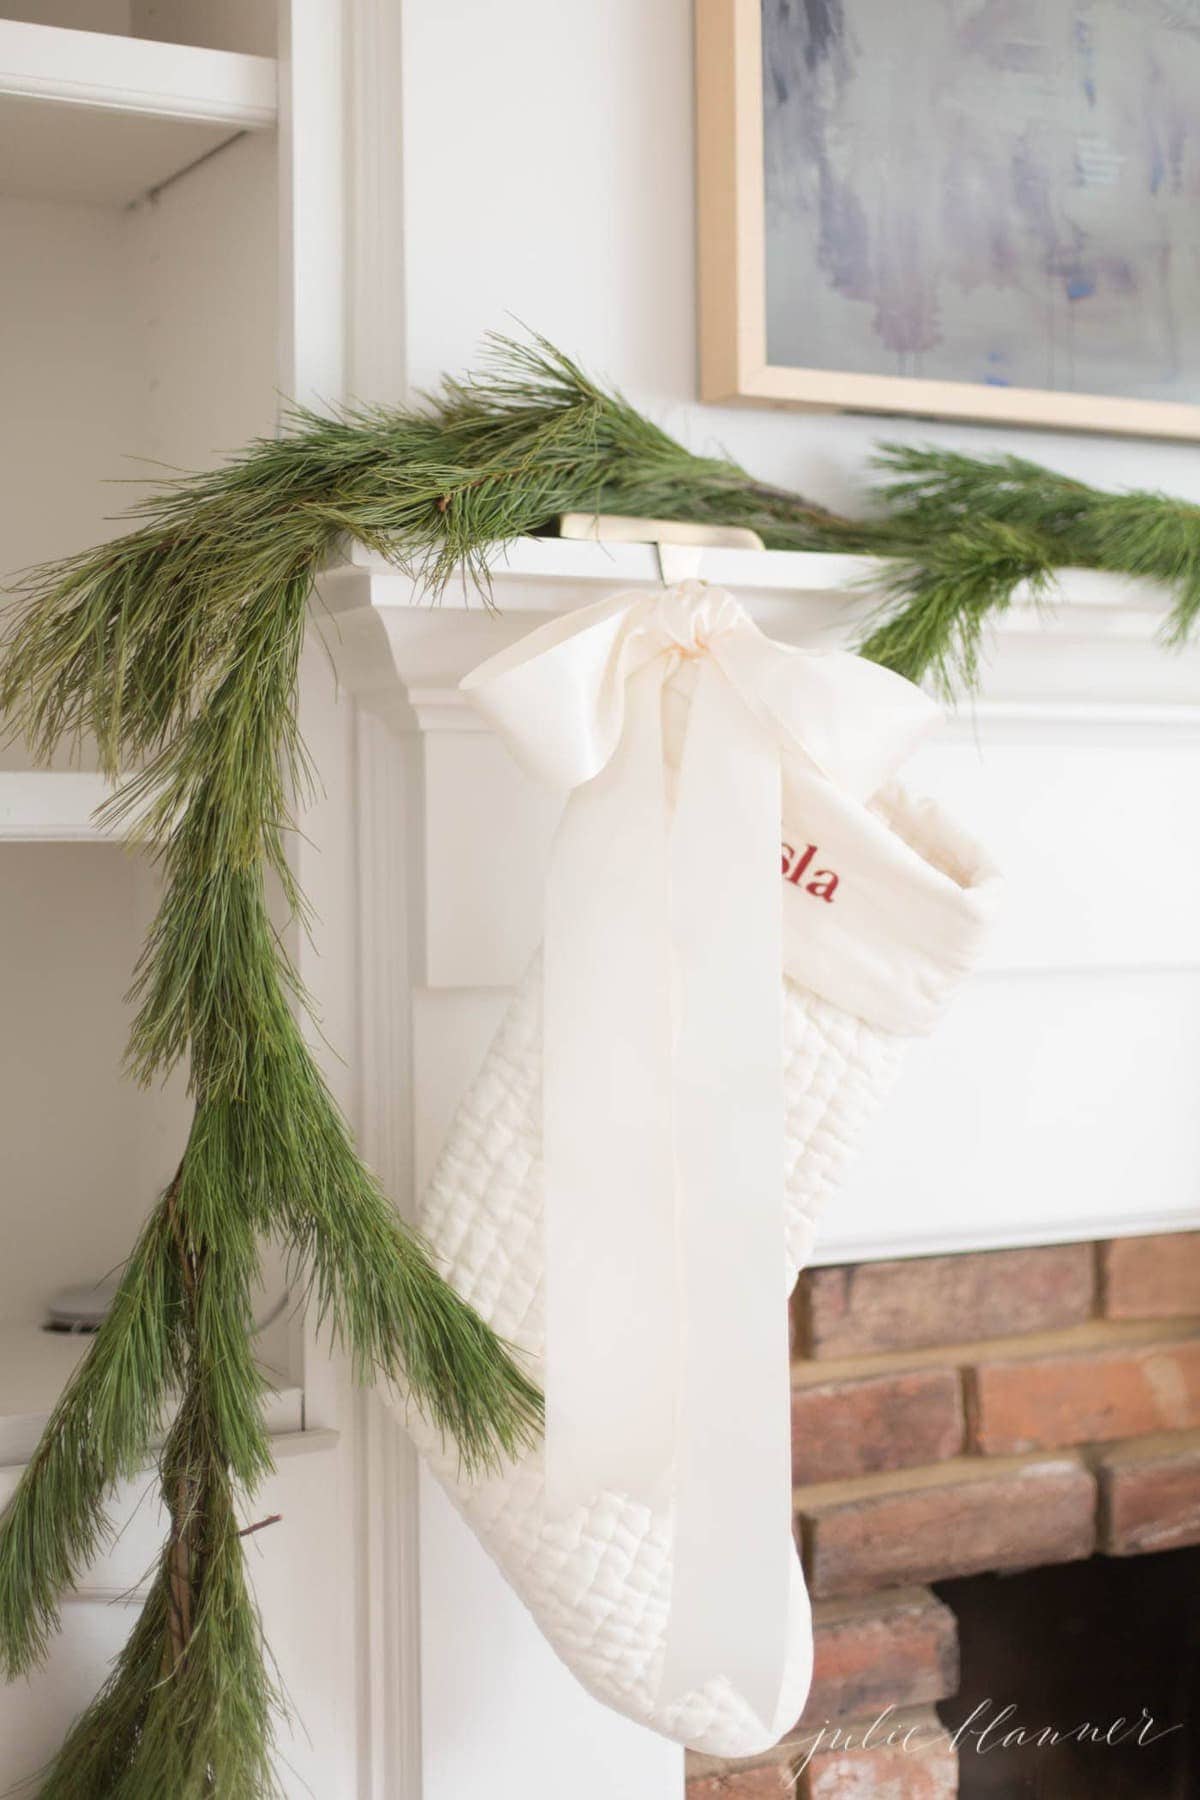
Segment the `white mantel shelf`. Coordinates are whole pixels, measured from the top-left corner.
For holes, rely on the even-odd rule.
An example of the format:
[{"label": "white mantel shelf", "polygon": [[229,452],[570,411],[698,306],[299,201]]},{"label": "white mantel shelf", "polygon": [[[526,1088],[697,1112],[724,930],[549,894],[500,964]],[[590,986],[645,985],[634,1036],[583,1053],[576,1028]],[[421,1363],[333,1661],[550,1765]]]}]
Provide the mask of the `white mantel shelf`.
[{"label": "white mantel shelf", "polygon": [[[660,580],[657,552],[650,544],[600,543],[549,537],[522,537],[497,550],[489,560],[494,589],[516,610],[563,611],[598,595],[596,590],[657,584]],[[702,580],[749,597],[762,594],[844,594],[859,584],[869,592],[891,565],[882,558],[831,553],[712,548],[704,550],[699,570]],[[1117,619],[1143,618],[1146,630],[1155,630],[1165,610],[1165,596],[1160,584],[1094,570],[1070,568],[1060,572],[1053,604]],[[384,558],[358,544],[347,543],[333,568],[397,583],[414,593],[413,583]],[[473,609],[482,603],[473,583],[452,580],[437,600],[440,606]],[[1028,593],[1018,588],[1017,607],[1030,605]]]},{"label": "white mantel shelf", "polygon": [[[656,550],[649,544],[609,543],[549,537],[521,537],[498,549],[488,558],[493,582],[518,610],[561,611],[598,595],[596,589],[656,584],[660,579]],[[880,569],[879,559],[835,554],[712,548],[704,550],[700,570],[703,580],[739,591],[835,591]],[[355,543],[344,546],[343,565],[376,578],[398,575],[383,557]],[[471,582],[452,581],[439,598],[439,604],[473,609],[481,599]],[[554,599],[545,591],[548,585],[557,591]]]},{"label": "white mantel shelf", "polygon": [[[350,543],[322,576],[319,623],[349,685],[381,704],[402,694],[425,728],[465,720],[454,689],[468,669],[528,631],[543,617],[566,613],[622,588],[653,588],[661,582],[656,552],[650,545],[606,544],[548,538],[519,538],[491,557],[489,595],[467,576],[454,577],[436,596],[376,554]],[[1051,598],[1039,603],[1019,589],[1011,607],[990,627],[982,692],[959,707],[953,728],[972,732],[983,717],[1009,732],[1053,722],[1060,729],[1195,733],[1200,727],[1200,648],[1169,649],[1161,641],[1171,598],[1159,584],[1083,569],[1063,569]],[[848,648],[861,638],[879,601],[887,564],[879,559],[819,553],[712,549],[704,552],[699,572],[704,581],[727,588],[744,602],[767,634],[814,649]]]}]

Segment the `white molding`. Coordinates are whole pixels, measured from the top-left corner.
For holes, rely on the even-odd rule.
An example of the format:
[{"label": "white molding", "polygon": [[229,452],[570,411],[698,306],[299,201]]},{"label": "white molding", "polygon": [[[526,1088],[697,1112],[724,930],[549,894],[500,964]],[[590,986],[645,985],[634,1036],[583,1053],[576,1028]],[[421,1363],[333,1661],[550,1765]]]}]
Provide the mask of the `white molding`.
[{"label": "white molding", "polygon": [[402,110],[403,8],[392,0],[351,0],[346,12],[348,81],[354,100],[347,117],[347,391],[352,399],[373,405],[401,402],[406,397],[407,369],[405,320],[404,187],[403,135],[399,127]]},{"label": "white molding", "polygon": [[957,1254],[1099,1240],[1200,1230],[1200,1207],[1147,1210],[1123,1216],[1107,1214],[1092,1220],[1080,1217],[1047,1223],[1043,1214],[1015,1214],[1000,1228],[991,1223],[986,1231],[974,1231],[968,1226],[953,1230],[853,1237],[838,1234],[834,1217],[828,1233],[820,1233],[808,1266],[826,1266],[947,1254]]},{"label": "white molding", "polygon": [[1135,700],[1099,702],[1072,699],[1006,700],[982,698],[964,702],[948,714],[943,734],[957,742],[977,738],[985,730],[989,740],[1042,742],[1065,735],[1075,739],[1111,742],[1115,731],[1123,737],[1134,735],[1147,741],[1185,741],[1200,738],[1200,703],[1140,702]]},{"label": "white molding", "polygon": [[276,121],[276,65],[272,58],[0,19],[0,95],[39,100],[111,112],[207,122],[240,130],[270,130]]},{"label": "white molding", "polygon": [[1014,957],[984,963],[975,969],[970,980],[976,984],[993,980],[1006,980],[1016,977],[1035,977],[1040,980],[1057,977],[1070,978],[1084,974],[1090,977],[1150,976],[1163,975],[1194,975],[1200,967],[1200,938],[1198,938],[1195,957],[1189,961],[1176,957],[1161,958],[1151,951],[1137,962],[1127,959],[1098,959],[1094,954],[1074,960],[1038,960]]},{"label": "white molding", "polygon": [[359,906],[360,1066],[360,1131],[365,1155],[402,1212],[411,1212],[411,1122],[408,965],[405,895],[406,873],[404,851],[406,800],[403,762],[395,739],[381,720],[360,707],[355,718],[355,744]]},{"label": "white molding", "polygon": [[456,686],[423,686],[413,685],[406,690],[415,728],[424,734],[442,731],[464,732],[487,732],[490,728],[478,711]]},{"label": "white molding", "polygon": [[[1014,701],[981,698],[949,711],[940,735],[948,741],[970,742],[985,734],[990,742],[1045,742],[1049,736],[1110,742],[1114,732],[1149,742],[1179,742],[1200,740],[1200,704],[1079,703],[1068,700]],[[400,723],[426,734],[441,731],[488,731],[488,724],[456,685],[412,683],[405,688],[406,712],[395,715]]]},{"label": "white molding", "polygon": [[358,1800],[420,1800],[421,1781],[420,1627],[418,1473],[415,1451],[379,1395],[364,1388],[357,1396],[355,1427],[358,1506],[356,1550],[359,1593]]},{"label": "white molding", "polygon": [[[381,1396],[366,1389],[358,1394],[355,1407],[358,1510],[359,1654],[359,1800],[418,1800],[421,1786],[421,1750],[418,1479],[415,1451]],[[408,815],[403,749],[384,721],[359,707],[355,724],[356,808],[358,849],[359,1141],[363,1155],[403,1214],[412,1210],[410,987],[406,918]]]},{"label": "white molding", "polygon": [[[280,155],[281,287],[280,392],[323,411],[350,398],[370,402],[399,399],[403,366],[400,130],[397,96],[402,8],[385,0],[291,0],[281,8]],[[352,1118],[359,1150],[403,1211],[411,1202],[408,1051],[409,986],[405,932],[404,773],[395,736],[368,711],[373,618],[332,620],[316,606],[310,627],[324,640],[354,697],[350,780],[337,795],[353,816],[355,891],[340,929],[355,940],[356,963],[338,973],[356,989]],[[354,1511],[353,1561],[355,1794],[358,1800],[420,1800],[421,1782],[417,1470],[414,1452],[379,1393],[345,1384],[337,1399],[347,1418]],[[393,676],[373,698],[381,719],[394,720],[403,708]],[[345,679],[347,657],[361,669],[362,682]]]},{"label": "white molding", "polygon": [[290,0],[280,7],[279,106],[279,198],[280,250],[279,391],[284,400],[327,410],[345,400],[346,324],[346,175],[345,128],[349,99],[345,86],[345,33],[342,9],[331,0]]}]

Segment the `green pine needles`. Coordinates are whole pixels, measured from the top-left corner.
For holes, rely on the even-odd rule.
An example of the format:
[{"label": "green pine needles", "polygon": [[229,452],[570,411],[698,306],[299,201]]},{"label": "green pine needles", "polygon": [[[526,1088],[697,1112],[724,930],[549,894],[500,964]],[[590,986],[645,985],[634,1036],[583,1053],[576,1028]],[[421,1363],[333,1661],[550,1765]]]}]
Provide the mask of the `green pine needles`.
[{"label": "green pine needles", "polygon": [[930,675],[947,695],[975,686],[987,625],[1006,609],[1022,583],[1032,598],[1047,598],[1055,569],[1072,566],[1107,570],[1163,583],[1173,594],[1165,635],[1169,644],[1187,640],[1200,610],[1200,507],[1153,492],[1105,493],[1017,457],[975,458],[948,451],[885,445],[877,461],[885,476],[880,489],[887,510],[865,538],[862,547],[898,560],[884,582],[886,598],[878,627],[862,647],[863,653],[916,680]]},{"label": "green pine needles", "polygon": [[150,1082],[186,1058],[196,1110],[179,1168],[130,1257],[115,1305],[57,1407],[0,1525],[0,1666],[11,1677],[36,1667],[58,1622],[60,1599],[103,1545],[112,1490],[157,1458],[171,1527],[143,1612],[105,1687],[73,1729],[39,1791],[52,1800],[258,1800],[275,1793],[270,1738],[278,1699],[245,1573],[237,1507],[271,1468],[250,1312],[263,1239],[283,1241],[332,1337],[349,1351],[361,1379],[396,1378],[477,1468],[520,1449],[540,1430],[540,1396],[497,1339],[443,1281],[358,1157],[300,1033],[304,1000],[267,908],[268,880],[304,918],[284,844],[293,800],[309,778],[296,727],[298,663],[314,576],[344,535],[382,552],[437,591],[460,572],[487,593],[486,553],[567,511],[592,510],[752,526],[772,548],[870,552],[890,557],[879,616],[862,652],[906,674],[953,687],[974,681],[988,625],[1023,586],[1038,593],[1057,566],[1079,564],[1157,578],[1173,588],[1172,637],[1186,637],[1200,608],[1200,510],[1160,495],[1099,493],[1027,462],[888,447],[881,516],[854,522],[752,478],[730,461],[694,456],[546,343],[497,340],[483,378],[450,383],[421,409],[295,415],[280,438],[258,442],[222,469],[166,485],[137,510],[130,534],[28,578],[0,657],[0,706],[43,758],[68,740],[95,739],[105,771],[140,770],[112,805],[130,816],[163,871],[163,900],[137,971],[131,1070]]}]

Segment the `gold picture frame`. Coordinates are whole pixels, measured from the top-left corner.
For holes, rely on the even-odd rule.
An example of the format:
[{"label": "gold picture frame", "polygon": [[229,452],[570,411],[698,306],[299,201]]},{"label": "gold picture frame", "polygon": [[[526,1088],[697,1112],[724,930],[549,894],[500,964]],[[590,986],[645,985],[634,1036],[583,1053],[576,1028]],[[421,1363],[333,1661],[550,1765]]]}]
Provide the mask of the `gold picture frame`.
[{"label": "gold picture frame", "polygon": [[1089,393],[771,364],[767,354],[767,325],[762,0],[695,0],[695,53],[697,140],[699,329],[701,399],[712,403],[745,402],[828,411],[898,414],[983,423],[1181,439],[1200,439],[1200,404]]}]

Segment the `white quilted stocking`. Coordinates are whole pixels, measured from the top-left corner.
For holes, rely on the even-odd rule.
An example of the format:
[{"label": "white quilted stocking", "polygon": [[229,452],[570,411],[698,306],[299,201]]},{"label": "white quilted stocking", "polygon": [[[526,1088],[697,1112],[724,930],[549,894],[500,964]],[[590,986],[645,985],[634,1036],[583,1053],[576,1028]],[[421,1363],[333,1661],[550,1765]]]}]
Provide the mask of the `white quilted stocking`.
[{"label": "white quilted stocking", "polygon": [[[776,1717],[765,1726],[726,1681],[714,1681],[664,1708],[657,1700],[657,1672],[663,1653],[670,1588],[671,1518],[610,1492],[561,1521],[546,1517],[542,1449],[474,1484],[463,1479],[454,1449],[416,1418],[410,1429],[442,1484],[576,1677],[599,1699],[636,1720],[697,1750],[724,1756],[749,1756],[777,1741],[799,1719],[811,1679],[810,1608],[798,1559],[793,1560],[787,1668]],[[543,1198],[540,1157],[541,967],[535,962],[506,1013],[479,1075],[458,1110],[419,1214],[419,1226],[453,1286],[516,1349],[540,1381],[544,1343],[542,1275]],[[786,1220],[789,1285],[810,1254],[820,1208],[839,1183],[853,1149],[898,1071],[904,1037],[871,1024],[785,978]]]},{"label": "white quilted stocking", "polygon": [[[782,1245],[789,1291],[812,1249],[818,1214],[895,1075],[907,1037],[930,1029],[977,954],[995,881],[981,853],[936,808],[884,786],[869,806],[829,778],[821,761],[785,754],[783,768],[783,954],[782,993],[785,1148]],[[453,1446],[411,1415],[409,1427],[442,1484],[566,1664],[600,1701],[674,1740],[711,1754],[737,1757],[763,1751],[795,1725],[808,1694],[812,1656],[810,1609],[799,1561],[792,1549],[783,1671],[773,1718],[762,1718],[724,1674],[681,1693],[664,1680],[676,1529],[672,1502],[654,1506],[613,1488],[566,1513],[547,1508],[543,1446],[481,1480],[465,1479]],[[545,1197],[542,1153],[543,971],[540,956],[529,969],[455,1118],[419,1214],[419,1226],[454,1289],[516,1350],[534,1379],[545,1385]],[[695,662],[675,652],[664,686],[664,773],[671,806],[695,680]],[[890,676],[849,672],[868,698],[888,702]],[[687,626],[714,615],[713,596],[685,595]],[[853,762],[854,741],[830,727],[829,756]],[[713,1544],[713,1560],[738,1558],[739,1545]],[[591,612],[607,629],[621,600]],[[745,617],[734,609],[732,629],[746,642]],[[628,612],[638,630],[646,616],[635,599]],[[808,670],[818,700],[824,671]]]}]

